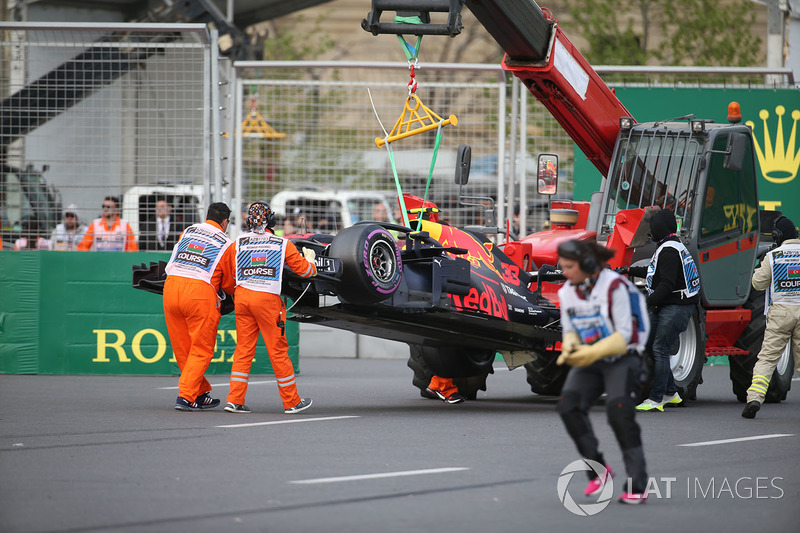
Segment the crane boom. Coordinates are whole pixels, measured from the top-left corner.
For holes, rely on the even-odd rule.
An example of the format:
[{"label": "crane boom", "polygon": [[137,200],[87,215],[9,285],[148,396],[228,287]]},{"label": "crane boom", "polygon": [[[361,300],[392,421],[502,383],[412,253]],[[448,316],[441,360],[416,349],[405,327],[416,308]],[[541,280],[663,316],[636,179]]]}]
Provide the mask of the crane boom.
[{"label": "crane boom", "polygon": [[502,65],[503,69],[513,73],[548,110],[602,174],[607,175],[617,137],[620,130],[619,118],[632,116],[561,29],[549,10],[540,8],[533,0],[464,0],[466,4],[481,23],[506,52]]}]

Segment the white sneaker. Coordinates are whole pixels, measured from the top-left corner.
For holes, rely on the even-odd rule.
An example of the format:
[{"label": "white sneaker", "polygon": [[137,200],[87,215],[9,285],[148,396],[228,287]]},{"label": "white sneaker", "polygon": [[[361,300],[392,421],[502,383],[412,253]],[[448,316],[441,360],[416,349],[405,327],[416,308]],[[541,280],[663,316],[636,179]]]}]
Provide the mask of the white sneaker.
[{"label": "white sneaker", "polygon": [[673,394],[662,398],[662,405],[667,406],[675,406],[682,403],[682,399],[677,392]]},{"label": "white sneaker", "polygon": [[636,406],[636,410],[641,411],[650,411],[656,409],[659,411],[663,412],[663,402],[656,402],[648,398],[640,404]]}]

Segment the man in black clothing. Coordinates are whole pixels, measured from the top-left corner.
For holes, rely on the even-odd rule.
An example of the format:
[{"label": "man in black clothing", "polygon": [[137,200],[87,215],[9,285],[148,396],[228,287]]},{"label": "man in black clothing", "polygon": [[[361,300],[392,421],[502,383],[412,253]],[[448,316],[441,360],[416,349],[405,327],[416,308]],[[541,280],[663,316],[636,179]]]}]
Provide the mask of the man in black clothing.
[{"label": "man in black clothing", "polygon": [[659,245],[648,267],[630,267],[629,274],[646,279],[647,301],[650,316],[651,332],[646,349],[648,355],[654,359],[654,381],[648,398],[635,408],[640,411],[663,410],[664,405],[682,403],[670,367],[670,349],[686,329],[699,300],[700,280],[696,264],[691,255],[676,234],[677,226],[675,215],[671,210],[662,209],[654,214],[650,222],[650,237]]},{"label": "man in black clothing", "polygon": [[147,231],[143,232],[140,239],[140,248],[144,250],[173,251],[172,250],[184,228],[178,223],[172,215],[172,205],[164,198],[158,198],[155,204],[155,219],[148,223]]}]

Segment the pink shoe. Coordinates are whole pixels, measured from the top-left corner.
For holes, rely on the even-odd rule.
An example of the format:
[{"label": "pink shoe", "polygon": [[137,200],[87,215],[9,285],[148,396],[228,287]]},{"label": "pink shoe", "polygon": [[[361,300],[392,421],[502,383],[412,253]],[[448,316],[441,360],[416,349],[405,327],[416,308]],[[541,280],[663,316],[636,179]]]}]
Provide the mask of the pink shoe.
[{"label": "pink shoe", "polygon": [[623,492],[617,500],[621,503],[636,505],[646,503],[647,497],[647,492],[643,493]]},{"label": "pink shoe", "polygon": [[590,481],[585,489],[584,494],[587,496],[592,496],[598,494],[603,488],[607,482],[609,478],[614,478],[614,473],[607,464],[605,473]]}]

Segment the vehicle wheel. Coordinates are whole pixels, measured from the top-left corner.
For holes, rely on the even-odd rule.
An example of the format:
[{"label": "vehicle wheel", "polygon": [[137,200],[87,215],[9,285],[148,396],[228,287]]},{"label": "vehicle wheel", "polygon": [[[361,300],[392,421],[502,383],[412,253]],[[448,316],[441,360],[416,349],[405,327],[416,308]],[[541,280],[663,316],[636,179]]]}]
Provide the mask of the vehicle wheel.
[{"label": "vehicle wheel", "polygon": [[[735,356],[729,357],[730,375],[733,391],[740,403],[746,401],[747,390],[751,384],[753,369],[762,344],[766,325],[766,317],[764,313],[764,291],[757,291],[751,290],[750,295],[745,303],[744,307],[751,310],[751,320],[736,342],[736,347],[749,351],[750,355]],[[794,369],[791,345],[787,346],[770,380],[769,388],[765,397],[765,403],[777,403],[785,399],[790,388]]]},{"label": "vehicle wheel", "polygon": [[402,266],[399,246],[389,232],[380,226],[372,224],[360,224],[344,229],[336,235],[329,247],[329,256],[340,258],[342,265],[342,275],[339,290],[340,299],[349,303],[361,305],[368,305],[387,299],[398,289],[402,275]]},{"label": "vehicle wheel", "polygon": [[677,350],[670,355],[670,367],[680,396],[684,399],[696,400],[696,393],[697,387],[702,381],[702,373],[706,358],[705,353],[706,335],[704,323],[701,319],[699,310],[695,310],[685,331],[681,333]]},{"label": "vehicle wheel", "polygon": [[479,389],[480,390],[486,391],[486,382],[489,372],[486,372],[481,375],[463,378],[454,378],[453,381],[458,388],[460,393],[468,399],[466,400],[476,400]]},{"label": "vehicle wheel", "polygon": [[[678,341],[670,351],[670,367],[678,392],[682,399],[696,400],[696,392],[698,385],[702,383],[702,372],[706,359],[705,352],[706,336],[704,322],[700,318],[700,311],[695,309],[686,329],[680,334]],[[639,402],[644,401],[649,395],[654,377],[654,362],[652,357],[647,356],[647,369],[644,373],[646,377],[646,381],[640,385]]]},{"label": "vehicle wheel", "polygon": [[422,357],[422,347],[418,345],[410,345],[410,353],[407,365],[413,372],[412,383],[413,385],[421,390],[425,390],[428,386],[432,377],[434,374],[427,366]]},{"label": "vehicle wheel", "polygon": [[[414,373],[412,380],[412,384],[423,392],[427,388],[434,373],[428,366],[423,355],[423,350],[431,350],[418,345],[411,345],[409,359],[407,365]],[[477,394],[479,390],[486,390],[486,379],[492,368],[488,371],[484,370],[475,376],[455,378],[453,380],[459,391],[463,395],[469,400],[473,400],[477,399]],[[443,374],[439,374],[439,376],[448,377]]]},{"label": "vehicle wheel", "polygon": [[524,365],[527,375],[527,381],[531,387],[532,392],[542,395],[559,395],[562,387],[566,379],[570,367],[567,365],[558,366],[556,363],[559,353],[552,352],[555,355],[551,357],[551,352],[542,353],[537,353],[537,357],[532,361]]}]

